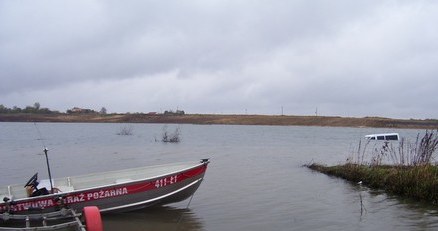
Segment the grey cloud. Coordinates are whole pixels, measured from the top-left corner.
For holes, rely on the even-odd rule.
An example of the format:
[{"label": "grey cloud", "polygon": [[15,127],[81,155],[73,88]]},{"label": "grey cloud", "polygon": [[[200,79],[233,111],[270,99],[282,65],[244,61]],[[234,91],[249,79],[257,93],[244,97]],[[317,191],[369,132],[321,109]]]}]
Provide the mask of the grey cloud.
[{"label": "grey cloud", "polygon": [[[0,95],[5,99],[10,99],[12,104],[33,103],[20,101],[35,99],[17,97],[18,93],[59,89],[70,89],[84,82],[93,84],[96,92],[103,91],[102,83],[111,84],[124,80],[135,82],[144,77],[143,84],[155,84],[155,76],[165,73],[173,73],[177,76],[162,89],[154,89],[159,96],[167,93],[164,88],[180,91],[179,103],[202,112],[241,110],[246,107],[265,113],[278,109],[281,105],[297,113],[309,114],[316,105],[323,105],[330,113],[362,115],[384,113],[384,105],[388,105],[388,115],[409,116],[409,107],[422,111],[420,116],[437,115],[438,111],[427,111],[436,101],[430,92],[438,87],[433,75],[438,71],[435,66],[438,56],[436,39],[438,32],[432,22],[436,20],[437,4],[430,1],[415,2],[407,1],[288,1],[170,1],[166,2],[146,1],[35,1],[31,2],[9,1],[0,1]],[[153,101],[144,102],[156,107],[161,104],[159,97]],[[115,94],[109,101],[128,97]],[[192,98],[193,91],[199,92],[197,100]],[[139,88],[125,84],[126,89],[132,87],[141,94]],[[195,84],[194,80],[202,82],[202,86]],[[135,111],[136,104],[129,109]],[[208,106],[215,102],[216,107]],[[416,102],[419,97],[424,100]]]}]

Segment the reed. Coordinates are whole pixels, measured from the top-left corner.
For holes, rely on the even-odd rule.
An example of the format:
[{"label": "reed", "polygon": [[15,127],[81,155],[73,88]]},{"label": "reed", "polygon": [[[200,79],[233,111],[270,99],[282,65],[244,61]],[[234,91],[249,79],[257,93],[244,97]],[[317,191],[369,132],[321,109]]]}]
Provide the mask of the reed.
[{"label": "reed", "polygon": [[[438,147],[438,131],[430,131],[426,130],[424,135],[420,138],[420,134],[417,134],[416,140],[414,142],[402,137],[400,141],[395,143],[386,141],[384,142],[377,142],[368,140],[363,144],[361,140],[356,151],[355,149],[347,160],[347,163],[352,163],[362,165],[402,165],[400,166],[424,165],[431,164],[433,160],[433,155]],[[373,145],[370,143],[373,142]]]}]

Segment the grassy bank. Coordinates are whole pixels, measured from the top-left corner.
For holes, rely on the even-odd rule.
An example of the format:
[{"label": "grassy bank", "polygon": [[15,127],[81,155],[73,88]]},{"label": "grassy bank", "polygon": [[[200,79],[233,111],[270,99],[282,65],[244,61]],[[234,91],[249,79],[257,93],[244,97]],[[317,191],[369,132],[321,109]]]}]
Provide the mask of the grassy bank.
[{"label": "grassy bank", "polygon": [[[434,159],[434,154],[438,147],[438,130],[436,131],[426,131],[422,139],[419,133],[414,144],[404,138],[402,138],[398,144],[383,141],[377,144],[382,144],[381,149],[373,148],[369,161],[366,161],[366,148],[371,141],[369,139],[366,145],[362,146],[359,144],[356,161],[351,157],[347,159],[347,164],[332,166],[327,166],[319,164],[313,164],[305,165],[310,169],[332,176],[338,177],[376,189],[384,189],[387,193],[428,202],[438,206],[438,166],[431,163]],[[392,161],[392,165],[388,164]]]},{"label": "grassy bank", "polygon": [[190,124],[216,124],[239,125],[271,125],[294,126],[320,126],[343,127],[368,127],[393,128],[438,129],[438,120],[416,120],[412,119],[408,120],[373,117],[356,118],[348,117],[315,116],[269,115],[234,115],[212,114],[192,114],[178,115],[150,114],[108,114],[104,115],[96,114],[67,114],[63,113],[57,114],[33,114],[29,113],[15,114],[0,114],[0,122],[95,122],[130,123],[167,123]]},{"label": "grassy bank", "polygon": [[316,164],[307,165],[309,168],[325,174],[342,178],[355,183],[362,182],[362,184],[371,188],[382,189],[391,194],[418,200],[430,202],[433,204],[438,205],[438,167],[433,165],[415,166],[390,166],[386,165],[378,166],[370,166],[353,164],[349,164],[334,166],[327,166]]}]

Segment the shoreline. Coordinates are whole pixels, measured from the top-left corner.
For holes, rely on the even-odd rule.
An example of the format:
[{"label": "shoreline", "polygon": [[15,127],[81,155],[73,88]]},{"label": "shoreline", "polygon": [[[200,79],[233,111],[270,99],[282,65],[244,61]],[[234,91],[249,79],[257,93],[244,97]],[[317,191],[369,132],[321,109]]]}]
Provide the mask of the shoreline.
[{"label": "shoreline", "polygon": [[406,166],[380,165],[376,166],[372,166],[360,164],[353,164],[349,163],[341,165],[329,166],[313,163],[315,164],[305,165],[305,167],[317,172],[336,177],[341,178],[353,184],[359,184],[374,189],[383,190],[389,194],[398,196],[402,198],[409,198],[413,200],[426,202],[434,205],[438,205],[438,195],[436,191],[438,179],[438,175],[434,174],[438,171],[438,166],[428,164],[424,165]]},{"label": "shoreline", "polygon": [[417,119],[396,119],[377,117],[365,117],[361,118],[349,117],[327,116],[304,116],[282,115],[232,115],[210,114],[196,114],[174,115],[152,114],[107,114],[103,115],[99,114],[43,114],[22,113],[18,114],[0,114],[0,122],[54,122],[77,123],[158,123],[181,124],[188,124],[211,125],[215,124],[228,125],[261,125],[284,126],[316,126],[339,127],[359,127],[382,128],[430,129],[438,129],[438,120],[434,119],[421,120]]}]

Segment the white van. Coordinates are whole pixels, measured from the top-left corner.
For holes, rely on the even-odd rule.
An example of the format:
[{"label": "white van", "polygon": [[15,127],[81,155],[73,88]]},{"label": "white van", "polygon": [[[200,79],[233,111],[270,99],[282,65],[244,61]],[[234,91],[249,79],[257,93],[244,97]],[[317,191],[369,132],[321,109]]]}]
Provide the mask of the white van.
[{"label": "white van", "polygon": [[374,134],[366,135],[365,138],[371,140],[399,140],[399,134],[397,133],[386,133],[382,134]]}]

